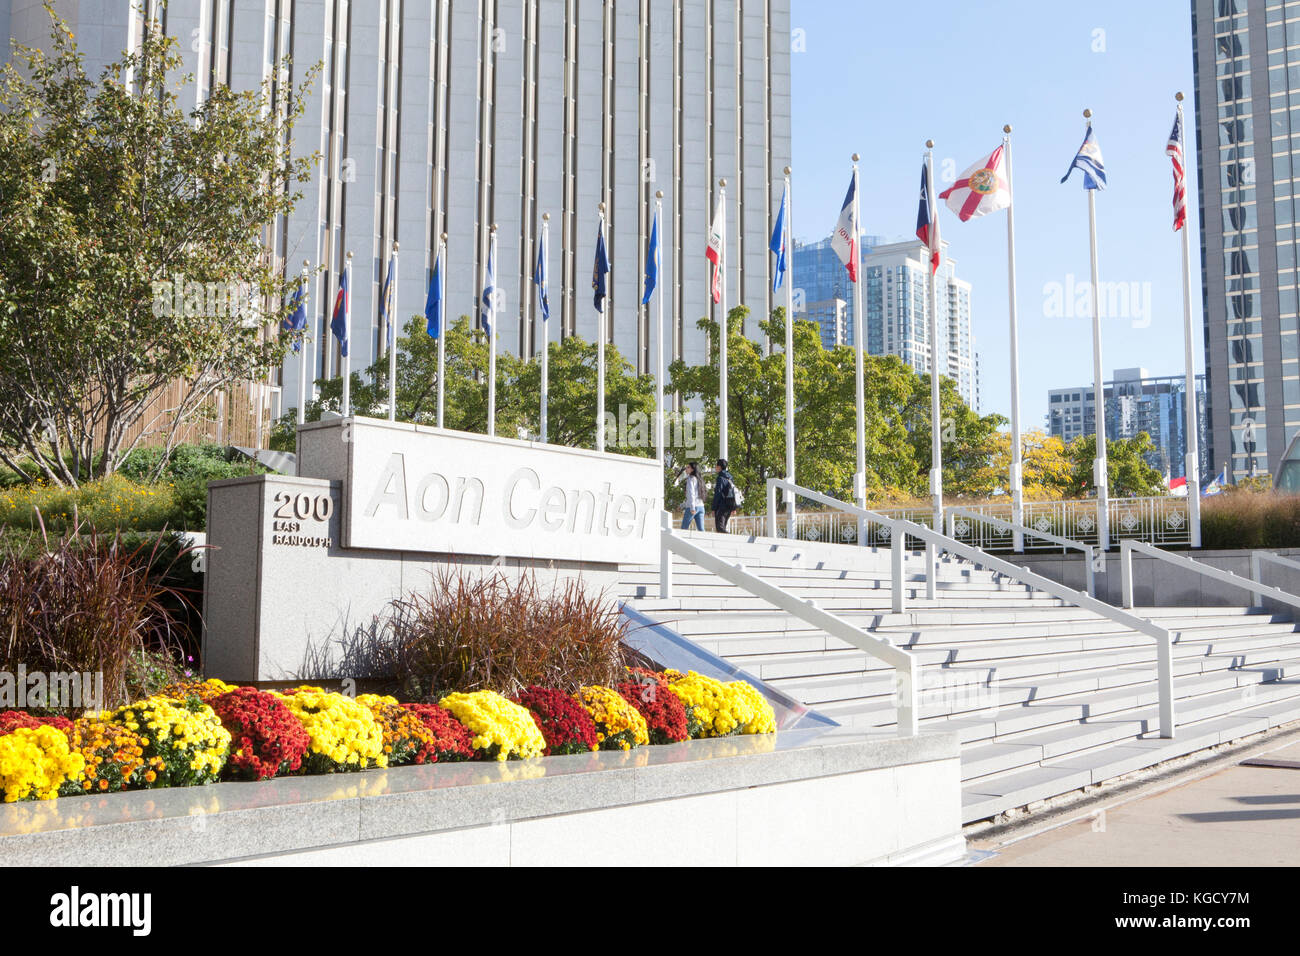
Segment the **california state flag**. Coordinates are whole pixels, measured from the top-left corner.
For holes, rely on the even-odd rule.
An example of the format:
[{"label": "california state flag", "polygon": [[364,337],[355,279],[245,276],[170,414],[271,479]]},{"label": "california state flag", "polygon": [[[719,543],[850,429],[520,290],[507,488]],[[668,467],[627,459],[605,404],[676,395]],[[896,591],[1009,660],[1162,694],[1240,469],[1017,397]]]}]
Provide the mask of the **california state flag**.
[{"label": "california state flag", "polygon": [[711,290],[714,303],[720,303],[721,299],[722,265],[725,247],[725,210],[722,197],[719,197],[713,221],[710,228],[706,256],[713,266]]},{"label": "california state flag", "polygon": [[972,165],[959,176],[955,184],[940,195],[952,211],[956,213],[962,222],[1009,207],[1012,201],[1009,183],[1006,178],[1004,148],[999,145],[990,155]]}]

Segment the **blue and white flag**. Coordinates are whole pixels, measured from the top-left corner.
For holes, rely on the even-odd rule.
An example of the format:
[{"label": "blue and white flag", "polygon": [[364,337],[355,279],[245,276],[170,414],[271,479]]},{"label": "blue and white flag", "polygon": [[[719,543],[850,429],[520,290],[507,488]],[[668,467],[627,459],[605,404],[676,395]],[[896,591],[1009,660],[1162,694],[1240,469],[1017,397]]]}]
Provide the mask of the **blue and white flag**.
[{"label": "blue and white flag", "polygon": [[785,224],[788,196],[788,190],[783,190],[780,207],[770,242],[770,250],[777,256],[773,281],[773,292],[781,288],[787,268]]},{"label": "blue and white flag", "polygon": [[495,262],[496,244],[495,235],[490,239],[485,281],[481,299],[480,320],[483,329],[491,334],[495,320],[496,300],[495,277]]},{"label": "blue and white flag", "polygon": [[390,349],[395,346],[395,331],[396,323],[393,308],[395,265],[394,258],[390,255],[386,276],[381,288],[379,307],[379,320],[381,327],[386,327],[387,344]]},{"label": "blue and white flag", "polygon": [[548,282],[547,277],[548,270],[547,255],[546,228],[544,224],[541,240],[538,244],[538,250],[533,279],[538,288],[541,311],[543,321],[547,321],[549,317]]},{"label": "blue and white flag", "polygon": [[610,270],[610,265],[606,248],[604,232],[604,220],[602,219],[599,226],[594,260],[592,285],[594,296],[593,300],[596,311],[603,314],[605,301],[607,293],[606,277]]},{"label": "blue and white flag", "polygon": [[1094,134],[1093,128],[1089,125],[1083,142],[1071,165],[1060,181],[1065,183],[1075,168],[1080,169],[1084,177],[1084,188],[1089,189],[1104,189],[1107,185],[1102,155]]},{"label": "blue and white flag", "polygon": [[645,267],[645,280],[642,304],[648,304],[656,287],[660,264],[659,223],[659,213],[657,208],[653,222]]},{"label": "blue and white flag", "polygon": [[349,279],[351,271],[350,266],[345,266],[336,297],[331,323],[331,331],[340,343],[340,355],[346,358],[349,354],[349,331],[347,322],[349,305]]},{"label": "blue and white flag", "polygon": [[1228,483],[1228,475],[1226,464],[1219,475],[1206,486],[1202,493],[1202,497],[1217,495],[1222,493],[1223,489]]},{"label": "blue and white flag", "polygon": [[441,256],[440,252],[435,262],[428,289],[425,311],[427,334],[432,338],[438,338],[441,334],[443,322],[443,305],[444,295]]},{"label": "blue and white flag", "polygon": [[[303,333],[307,326],[305,282],[300,282],[290,303],[294,308],[293,312],[283,321],[281,327],[283,331],[293,333]],[[294,336],[292,348],[295,353],[301,350],[301,334]]]}]

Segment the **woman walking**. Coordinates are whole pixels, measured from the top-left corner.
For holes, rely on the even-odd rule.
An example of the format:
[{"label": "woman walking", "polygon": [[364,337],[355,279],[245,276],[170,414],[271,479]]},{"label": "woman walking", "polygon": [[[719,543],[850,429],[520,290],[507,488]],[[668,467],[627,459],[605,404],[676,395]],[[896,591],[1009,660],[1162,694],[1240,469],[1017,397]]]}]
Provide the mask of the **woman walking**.
[{"label": "woman walking", "polygon": [[703,490],[703,485],[698,473],[698,466],[696,462],[689,462],[683,470],[679,472],[676,480],[678,484],[684,484],[685,497],[683,518],[681,526],[682,530],[688,530],[693,523],[696,530],[703,531],[703,515],[704,511]]}]

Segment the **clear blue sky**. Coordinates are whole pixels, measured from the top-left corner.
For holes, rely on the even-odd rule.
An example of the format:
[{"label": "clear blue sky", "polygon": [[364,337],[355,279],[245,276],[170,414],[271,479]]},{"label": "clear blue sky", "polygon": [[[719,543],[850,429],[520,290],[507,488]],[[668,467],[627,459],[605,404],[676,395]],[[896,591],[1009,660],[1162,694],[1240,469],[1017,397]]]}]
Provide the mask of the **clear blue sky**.
[{"label": "clear blue sky", "polygon": [[[881,2],[877,0],[793,0],[791,24],[807,50],[792,53],[794,231],[799,240],[815,240],[831,233],[850,175],[852,152],[861,152],[862,224],[867,233],[902,239],[914,232],[920,164],[927,138],[935,139],[936,176],[941,189],[945,159],[959,172],[999,144],[1005,123],[1013,125],[1022,428],[1042,428],[1050,387],[1092,384],[1091,316],[1045,317],[1047,289],[1089,279],[1087,202],[1077,170],[1065,185],[1059,183],[1083,138],[1083,108],[1090,108],[1110,185],[1097,196],[1100,281],[1136,283],[1150,294],[1149,326],[1132,317],[1103,320],[1103,377],[1120,367],[1144,366],[1154,374],[1182,374],[1183,348],[1180,242],[1172,229],[1170,160],[1163,153],[1175,113],[1174,92],[1185,92],[1194,314],[1198,337],[1201,321],[1190,12],[1188,0],[1096,0],[1088,5],[1019,0]],[[963,224],[944,207],[940,226],[960,276],[972,283],[973,321],[981,363],[982,411],[1010,414],[1005,213],[995,213]],[[1197,367],[1203,365],[1203,348],[1197,343]]]}]

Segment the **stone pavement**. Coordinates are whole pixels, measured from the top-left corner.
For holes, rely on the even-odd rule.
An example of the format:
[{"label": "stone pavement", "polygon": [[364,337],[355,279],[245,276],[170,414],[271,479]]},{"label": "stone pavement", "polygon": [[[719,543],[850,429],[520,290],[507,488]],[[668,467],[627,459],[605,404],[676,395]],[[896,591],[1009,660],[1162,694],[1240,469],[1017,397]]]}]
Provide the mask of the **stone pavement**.
[{"label": "stone pavement", "polygon": [[[1013,842],[970,840],[970,850],[993,850],[996,854],[978,865],[986,866],[1294,866],[1300,863],[1300,769],[1250,767],[1234,764],[1213,774],[1111,807],[1103,802],[1093,816]],[[1300,742],[1294,742],[1261,756],[1300,762]],[[1001,839],[1014,839],[1014,834],[1005,834]]]}]

